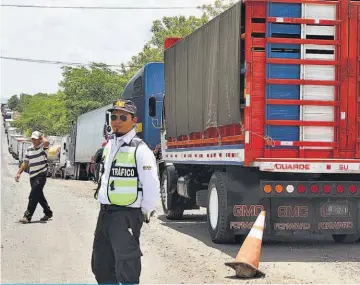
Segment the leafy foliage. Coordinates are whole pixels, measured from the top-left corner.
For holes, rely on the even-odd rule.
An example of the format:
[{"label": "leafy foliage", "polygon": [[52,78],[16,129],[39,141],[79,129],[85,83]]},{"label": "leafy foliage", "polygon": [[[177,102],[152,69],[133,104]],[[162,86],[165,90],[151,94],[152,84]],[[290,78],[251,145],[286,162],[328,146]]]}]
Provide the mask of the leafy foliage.
[{"label": "leafy foliage", "polygon": [[68,114],[64,101],[65,95],[59,91],[57,94],[37,94],[30,97],[31,99],[27,101],[26,107],[21,114],[20,118],[16,120],[14,125],[27,135],[29,135],[33,130],[38,130],[48,135],[65,135],[69,130]]},{"label": "leafy foliage", "polygon": [[200,18],[193,16],[188,17],[182,16],[164,17],[160,20],[156,20],[154,21],[150,30],[152,33],[152,39],[145,44],[142,52],[137,55],[132,57],[130,61],[125,65],[130,66],[134,66],[127,70],[123,64],[121,70],[123,74],[129,78],[135,73],[137,69],[149,62],[163,62],[164,44],[165,39],[169,37],[175,37],[184,38],[205,24],[211,19],[227,9],[234,5],[234,1],[229,1],[231,3],[225,4],[226,0],[217,0],[211,5],[204,5],[198,8],[204,12]]},{"label": "leafy foliage", "polygon": [[235,1],[231,1],[227,4],[226,5],[224,0],[217,0],[213,3],[215,4],[203,5],[199,7],[199,8],[203,10],[204,12],[210,19],[215,17],[222,13],[224,11],[228,9],[235,4]]},{"label": "leafy foliage", "polygon": [[13,95],[8,101],[7,103],[9,108],[12,110],[17,110],[18,106],[20,101],[17,95]]},{"label": "leafy foliage", "polygon": [[70,121],[75,121],[79,115],[103,106],[112,102],[121,96],[121,94],[126,84],[126,82],[119,72],[113,70],[104,64],[94,63],[87,67],[63,67],[63,80],[58,84],[65,95],[64,98],[64,102],[69,114]]}]

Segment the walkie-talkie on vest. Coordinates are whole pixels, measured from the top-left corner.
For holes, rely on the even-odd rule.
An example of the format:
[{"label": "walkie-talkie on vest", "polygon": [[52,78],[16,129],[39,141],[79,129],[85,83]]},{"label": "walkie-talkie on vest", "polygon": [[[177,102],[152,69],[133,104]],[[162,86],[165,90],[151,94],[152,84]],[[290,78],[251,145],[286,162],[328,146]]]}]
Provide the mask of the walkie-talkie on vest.
[{"label": "walkie-talkie on vest", "polygon": [[[114,191],[115,190],[114,179],[109,186],[110,186],[110,191]],[[112,171],[113,167],[115,167],[116,162],[116,158],[112,163],[111,169]]]},{"label": "walkie-talkie on vest", "polygon": [[115,167],[116,163],[117,160],[115,158],[111,165],[111,172],[114,167]]},{"label": "walkie-talkie on vest", "polygon": [[113,191],[115,190],[114,183],[116,181],[113,180],[110,185],[110,190]]}]

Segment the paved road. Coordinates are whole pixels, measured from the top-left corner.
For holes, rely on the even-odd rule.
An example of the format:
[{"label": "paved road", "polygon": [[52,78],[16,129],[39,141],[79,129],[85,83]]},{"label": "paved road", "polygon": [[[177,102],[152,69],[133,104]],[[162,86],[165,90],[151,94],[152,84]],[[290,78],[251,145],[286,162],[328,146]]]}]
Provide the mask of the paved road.
[{"label": "paved road", "polygon": [[[0,282],[6,283],[96,283],[91,271],[90,262],[93,234],[97,216],[98,206],[92,197],[94,186],[92,182],[69,181],[49,179],[45,189],[45,194],[54,212],[54,218],[46,223],[35,222],[42,216],[41,206],[37,208],[33,223],[25,225],[16,222],[21,218],[26,206],[29,192],[29,180],[25,172],[19,183],[15,182],[14,177],[17,170],[16,162],[7,151],[7,146],[2,128],[1,149],[1,276]],[[149,225],[144,225],[141,240],[144,255],[141,283],[243,283],[242,280],[232,279],[233,271],[223,264],[227,261],[233,259],[241,245],[214,245],[208,235],[205,216],[199,212],[190,213],[184,221],[168,222],[163,218],[159,202],[158,214]],[[253,280],[252,283],[360,283],[360,244],[348,245],[336,245],[331,241],[322,238],[299,243],[295,241],[264,243],[260,268],[267,274],[266,278]]]}]

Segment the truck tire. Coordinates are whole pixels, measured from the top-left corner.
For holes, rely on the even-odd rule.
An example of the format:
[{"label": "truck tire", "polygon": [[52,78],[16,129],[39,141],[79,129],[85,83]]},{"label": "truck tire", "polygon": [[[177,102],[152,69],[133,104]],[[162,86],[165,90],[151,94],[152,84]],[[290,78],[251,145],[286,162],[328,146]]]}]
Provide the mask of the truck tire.
[{"label": "truck tire", "polygon": [[358,241],[360,241],[360,234],[358,233],[354,234],[334,234],[332,235],[333,239],[336,243],[350,244],[354,243]]},{"label": "truck tire", "polygon": [[227,195],[228,183],[227,178],[225,172],[214,172],[210,180],[208,187],[207,214],[208,227],[212,241],[218,244],[224,244],[231,243],[235,242],[235,236],[229,228],[228,213],[228,208]]},{"label": "truck tire", "polygon": [[168,220],[178,220],[182,219],[184,210],[181,207],[181,203],[175,203],[181,199],[181,198],[176,191],[173,191],[173,187],[176,187],[177,177],[176,169],[172,166],[167,166],[162,173],[161,178],[160,193],[162,204],[163,210],[165,215]]},{"label": "truck tire", "polygon": [[81,163],[77,166],[79,167],[78,180],[85,181],[89,180],[89,176],[86,166],[87,168],[87,165],[82,163]]}]

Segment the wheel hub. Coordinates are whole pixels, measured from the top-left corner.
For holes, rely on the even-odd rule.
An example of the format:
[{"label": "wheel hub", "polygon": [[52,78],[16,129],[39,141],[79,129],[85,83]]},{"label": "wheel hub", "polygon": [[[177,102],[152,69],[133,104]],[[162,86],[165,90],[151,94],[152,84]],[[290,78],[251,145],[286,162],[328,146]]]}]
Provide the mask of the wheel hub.
[{"label": "wheel hub", "polygon": [[213,186],[210,193],[209,204],[209,214],[210,224],[212,228],[213,229],[215,229],[217,227],[218,219],[218,195],[217,190],[215,186]]},{"label": "wheel hub", "polygon": [[168,199],[167,178],[166,178],[163,180],[163,184],[161,188],[161,196],[164,206],[165,209],[168,210]]}]

